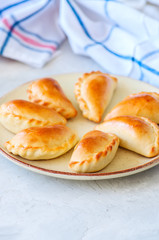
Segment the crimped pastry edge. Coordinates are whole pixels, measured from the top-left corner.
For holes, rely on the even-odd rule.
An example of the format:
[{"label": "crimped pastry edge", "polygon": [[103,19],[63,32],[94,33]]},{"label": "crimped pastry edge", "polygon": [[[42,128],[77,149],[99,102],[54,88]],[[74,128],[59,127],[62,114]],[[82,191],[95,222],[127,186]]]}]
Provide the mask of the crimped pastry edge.
[{"label": "crimped pastry edge", "polygon": [[[110,142],[108,146],[107,144],[103,151],[97,152],[99,153],[94,153],[92,157],[88,159],[86,159],[80,162],[78,161],[71,161],[69,164],[69,168],[74,171],[77,172],[96,172],[100,170],[101,170],[101,168],[96,170],[97,171],[84,171],[80,170],[85,167],[83,166],[88,163],[88,164],[92,162],[96,162],[96,164],[99,160],[100,162],[101,157],[105,157],[112,151],[113,147],[117,144],[117,150],[118,148],[120,139],[119,141],[119,139],[116,135],[111,133],[106,133],[108,134],[112,136],[113,136],[113,138],[111,142]],[[78,165],[80,169],[78,171],[74,169],[75,164],[77,167]],[[75,151],[78,146],[78,145],[80,142],[75,146],[74,151]],[[107,166],[106,164],[105,168]]]},{"label": "crimped pastry edge", "polygon": [[101,117],[97,120],[96,120],[88,115],[90,115],[89,109],[87,103],[83,97],[82,96],[81,92],[82,86],[84,83],[84,79],[92,75],[93,74],[102,74],[108,76],[116,82],[118,81],[117,78],[114,77],[106,73],[102,73],[101,71],[93,71],[89,73],[84,73],[78,80],[75,84],[75,88],[74,91],[75,97],[78,103],[84,117],[89,119],[90,120],[95,122],[98,123],[100,122],[102,117]]},{"label": "crimped pastry edge", "polygon": [[[96,128],[93,129],[98,130],[99,130],[98,127],[99,126],[102,124],[104,124],[106,122],[113,121],[111,120],[116,120],[117,118],[126,117],[131,117],[135,118],[142,119],[147,123],[149,123],[152,128],[153,128],[154,136],[156,135],[156,137],[154,141],[154,147],[152,147],[152,151],[148,154],[150,155],[144,155],[133,150],[129,149],[127,150],[135,152],[143,156],[148,157],[154,157],[158,155],[159,153],[159,128],[157,124],[148,118],[144,117],[137,116],[123,115],[121,116],[119,116],[106,120],[102,123],[94,127]],[[101,128],[100,131],[102,131]]]},{"label": "crimped pastry edge", "polygon": [[[28,86],[27,90],[27,94],[28,98],[30,101],[43,106],[50,108],[54,110],[60,114],[65,118],[67,119],[76,117],[77,113],[77,111],[70,100],[66,97],[67,100],[70,104],[70,108],[72,109],[72,113],[70,116],[70,113],[66,113],[66,109],[62,107],[55,107],[52,103],[45,100],[39,98],[34,96],[32,89],[32,85],[37,82],[35,81],[34,81]],[[59,82],[58,84],[60,85]],[[62,90],[61,86],[60,87]]]},{"label": "crimped pastry edge", "polygon": [[68,141],[67,141],[63,144],[53,149],[52,148],[40,147],[24,147],[22,144],[17,146],[13,146],[10,141],[7,141],[4,145],[6,149],[10,152],[15,155],[18,155],[26,159],[31,160],[45,160],[55,158],[65,153],[71,149],[77,143],[78,139],[77,135],[75,134],[73,134]]}]

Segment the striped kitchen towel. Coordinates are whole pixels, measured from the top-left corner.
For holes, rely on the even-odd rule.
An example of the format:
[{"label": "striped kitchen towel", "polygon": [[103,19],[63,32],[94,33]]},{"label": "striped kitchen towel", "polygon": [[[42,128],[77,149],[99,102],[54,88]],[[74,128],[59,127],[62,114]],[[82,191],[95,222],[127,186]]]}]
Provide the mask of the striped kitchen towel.
[{"label": "striped kitchen towel", "polygon": [[59,25],[59,1],[47,0],[6,0],[4,1],[0,1],[0,54],[5,57],[11,58],[25,63],[30,65],[34,67],[41,67],[47,62],[52,59],[56,50],[59,46],[61,42],[65,39],[65,35]]},{"label": "striped kitchen towel", "polygon": [[[159,14],[157,6],[151,5],[149,6],[151,17],[138,10],[146,10],[148,5],[145,0],[123,0],[119,1],[115,0],[28,0],[19,1],[7,0],[0,3],[0,54],[4,56],[18,60],[36,67],[41,67],[54,56],[54,53],[61,43],[67,36],[74,52],[82,55],[91,57],[103,67],[107,72],[120,75],[130,76],[134,78],[139,79],[159,87],[159,17],[157,20],[157,10]],[[158,4],[158,0],[150,0],[154,3]]]}]

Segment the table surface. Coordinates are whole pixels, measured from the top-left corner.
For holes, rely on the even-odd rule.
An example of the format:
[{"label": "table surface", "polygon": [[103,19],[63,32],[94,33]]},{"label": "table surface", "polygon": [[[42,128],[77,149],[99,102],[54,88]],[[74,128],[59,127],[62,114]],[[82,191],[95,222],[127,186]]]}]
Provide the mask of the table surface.
[{"label": "table surface", "polygon": [[[0,240],[44,240],[52,239],[59,240],[68,239],[75,240],[120,239],[125,240],[130,239],[159,240],[159,165],[147,171],[132,176],[116,179],[96,181],[75,181],[59,179],[41,175],[34,173],[15,165],[4,157],[0,155]],[[88,72],[94,70],[105,71],[92,60],[82,56],[75,55],[66,41],[61,47],[56,57],[44,67],[41,69],[35,69],[12,60],[0,58],[0,97],[9,91],[26,82],[34,79],[52,75],[73,72]]]}]

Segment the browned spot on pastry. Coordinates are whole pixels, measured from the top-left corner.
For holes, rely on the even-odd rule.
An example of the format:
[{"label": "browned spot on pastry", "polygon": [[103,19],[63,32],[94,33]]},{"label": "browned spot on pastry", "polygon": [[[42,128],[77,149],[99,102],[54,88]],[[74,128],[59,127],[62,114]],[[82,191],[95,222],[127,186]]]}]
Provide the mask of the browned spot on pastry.
[{"label": "browned spot on pastry", "polygon": [[[45,102],[44,101],[43,106],[48,107],[50,104],[51,103]],[[40,102],[39,100],[38,102]]]},{"label": "browned spot on pastry", "polygon": [[76,161],[77,162],[73,162],[69,163],[69,166],[72,167],[70,166],[80,163]]},{"label": "browned spot on pastry", "polygon": [[112,151],[112,146],[110,145],[107,149],[108,151]]},{"label": "browned spot on pastry", "polygon": [[156,150],[155,147],[152,147],[151,151],[152,155],[155,151]]},{"label": "browned spot on pastry", "polygon": [[96,154],[96,159],[99,160],[102,155],[102,152],[98,152],[100,153]]}]

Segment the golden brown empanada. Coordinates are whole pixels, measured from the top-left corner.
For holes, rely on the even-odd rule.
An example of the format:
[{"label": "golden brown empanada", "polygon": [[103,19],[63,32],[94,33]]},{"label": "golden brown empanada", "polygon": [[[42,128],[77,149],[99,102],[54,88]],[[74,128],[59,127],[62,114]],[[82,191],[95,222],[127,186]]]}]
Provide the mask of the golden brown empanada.
[{"label": "golden brown empanada", "polygon": [[75,117],[77,115],[77,111],[76,110],[72,104],[65,95],[62,89],[57,81],[51,78],[44,78],[33,82],[30,84],[27,90],[29,100],[31,101],[47,107],[51,108],[55,110],[67,119]]},{"label": "golden brown empanada", "polygon": [[51,109],[47,108],[31,102],[23,100],[15,100],[2,104],[0,107],[0,121],[4,127],[5,127],[10,131],[14,133],[16,133],[26,128],[38,126],[44,126],[58,124],[64,124],[66,123],[66,119],[55,111]]},{"label": "golden brown empanada", "polygon": [[113,134],[106,133],[99,131],[95,130],[85,134],[81,140],[76,146],[73,153],[70,161],[69,166],[73,171],[78,172],[95,172],[100,170],[107,166],[112,160],[114,157],[118,148],[119,142],[119,138]]},{"label": "golden brown empanada", "polygon": [[112,133],[118,136],[120,140],[120,146],[138,153],[147,157],[151,157],[155,156],[159,154],[159,129],[156,123],[155,123],[148,119],[143,117],[127,116],[120,116],[107,120],[99,125],[96,126],[95,129],[98,130],[108,133]]},{"label": "golden brown empanada", "polygon": [[13,153],[14,155],[18,155],[22,157],[30,160],[49,159],[57,157],[63,154],[68,151],[77,143],[78,139],[77,135],[70,129],[64,125],[53,125],[55,126],[38,127],[34,127],[22,130],[17,134],[9,141],[5,142],[5,146],[9,152]]},{"label": "golden brown empanada", "polygon": [[127,97],[122,101],[115,106],[106,116],[104,120],[107,120],[113,118],[117,116],[127,115],[138,116],[146,117],[153,121],[157,123],[159,123],[159,94],[154,92],[139,92],[141,93],[132,94]]},{"label": "golden brown empanada", "polygon": [[97,71],[98,72],[85,73],[82,77],[78,79],[78,81],[75,86],[75,95],[77,100],[79,104],[80,109],[82,110],[83,116],[95,122],[100,122],[103,114],[111,99],[113,95],[113,93],[117,85],[117,78],[113,77],[108,74]]}]

